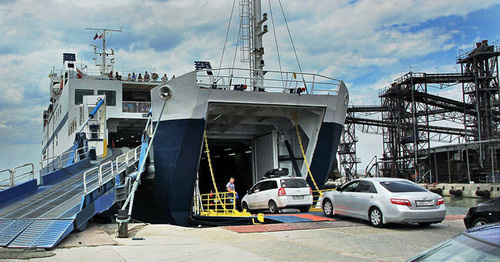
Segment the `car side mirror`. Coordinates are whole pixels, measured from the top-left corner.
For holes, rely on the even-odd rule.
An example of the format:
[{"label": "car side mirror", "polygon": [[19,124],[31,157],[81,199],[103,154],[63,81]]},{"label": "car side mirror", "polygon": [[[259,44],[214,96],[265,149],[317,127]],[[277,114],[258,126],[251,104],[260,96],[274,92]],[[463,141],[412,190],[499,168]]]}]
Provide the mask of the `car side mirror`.
[{"label": "car side mirror", "polygon": [[342,191],[342,186],[340,185],[336,187],[336,191]]},{"label": "car side mirror", "polygon": [[251,191],[249,190],[247,190],[247,194],[251,194]]}]

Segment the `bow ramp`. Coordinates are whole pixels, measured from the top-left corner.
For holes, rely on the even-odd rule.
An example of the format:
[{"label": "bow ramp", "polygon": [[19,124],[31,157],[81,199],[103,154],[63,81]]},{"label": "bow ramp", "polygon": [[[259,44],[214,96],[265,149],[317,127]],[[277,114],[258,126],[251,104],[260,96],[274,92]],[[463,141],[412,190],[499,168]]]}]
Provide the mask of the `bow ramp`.
[{"label": "bow ramp", "polygon": [[94,215],[108,210],[116,201],[120,201],[123,197],[121,190],[127,187],[128,181],[125,174],[135,170],[140,157],[140,147],[112,159],[107,159],[100,163],[92,164],[88,158],[65,168],[50,173],[41,177],[41,185],[36,185],[36,179],[4,190],[0,192],[0,247],[28,248],[53,248],[73,230],[84,230],[89,220]]}]

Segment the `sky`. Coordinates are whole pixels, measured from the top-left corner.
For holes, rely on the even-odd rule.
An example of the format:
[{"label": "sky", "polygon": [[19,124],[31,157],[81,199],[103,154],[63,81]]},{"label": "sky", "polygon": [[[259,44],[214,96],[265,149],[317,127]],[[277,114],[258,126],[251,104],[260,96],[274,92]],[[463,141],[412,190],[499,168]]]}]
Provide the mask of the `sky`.
[{"label": "sky", "polygon": [[[77,54],[78,63],[93,68],[93,49],[89,44],[100,44],[92,39],[96,32],[87,30],[86,27],[122,29],[122,33],[113,33],[108,39],[108,46],[115,50],[115,69],[120,72],[134,72],[155,71],[160,74],[179,75],[193,70],[193,60],[211,61],[214,68],[219,65],[233,5],[231,0],[116,1],[32,0],[1,0],[0,5],[0,108],[0,170],[29,162],[39,163],[41,157],[42,115],[49,103],[49,73],[53,68],[60,70],[62,63],[62,53],[73,52]],[[301,67],[304,72],[316,73],[345,81],[350,93],[350,105],[380,105],[378,94],[396,78],[407,72],[455,72],[457,54],[472,50],[476,42],[486,39],[500,46],[500,0],[335,0],[282,0],[281,2]],[[269,32],[264,36],[266,70],[278,70],[277,45],[284,70],[299,71],[279,2],[275,0],[263,0],[262,11],[268,13]],[[382,154],[382,136],[362,134],[359,130],[358,156],[362,161],[357,170],[363,170],[373,156]],[[232,66],[238,31],[237,12],[232,18],[222,66]],[[440,95],[462,99],[457,86],[429,91]]]}]

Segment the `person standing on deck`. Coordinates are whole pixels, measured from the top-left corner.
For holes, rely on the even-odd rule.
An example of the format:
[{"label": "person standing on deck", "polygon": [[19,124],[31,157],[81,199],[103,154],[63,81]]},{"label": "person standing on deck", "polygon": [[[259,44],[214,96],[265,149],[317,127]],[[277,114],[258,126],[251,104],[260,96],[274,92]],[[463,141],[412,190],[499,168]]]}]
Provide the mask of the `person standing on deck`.
[{"label": "person standing on deck", "polygon": [[230,177],[230,179],[228,183],[226,184],[226,188],[228,192],[233,193],[231,194],[227,194],[229,195],[227,196],[232,198],[234,193],[235,200],[236,199],[238,199],[238,194],[235,190],[235,186],[234,184],[235,180],[234,177]]}]

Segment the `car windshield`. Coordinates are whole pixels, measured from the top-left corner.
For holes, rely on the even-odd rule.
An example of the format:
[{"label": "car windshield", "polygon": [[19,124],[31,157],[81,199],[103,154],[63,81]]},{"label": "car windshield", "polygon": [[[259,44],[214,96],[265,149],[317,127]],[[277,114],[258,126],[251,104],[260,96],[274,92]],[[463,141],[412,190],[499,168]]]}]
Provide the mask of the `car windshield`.
[{"label": "car windshield", "polygon": [[302,179],[282,179],[281,181],[282,187],[293,188],[297,188],[308,187],[308,185],[306,181]]},{"label": "car windshield", "polygon": [[498,261],[498,257],[500,257],[500,248],[494,246],[474,239],[461,234],[439,245],[427,250],[408,261],[482,261],[486,262],[493,261]]},{"label": "car windshield", "polygon": [[385,188],[391,192],[426,192],[426,190],[415,184],[409,181],[383,181],[379,183]]}]

